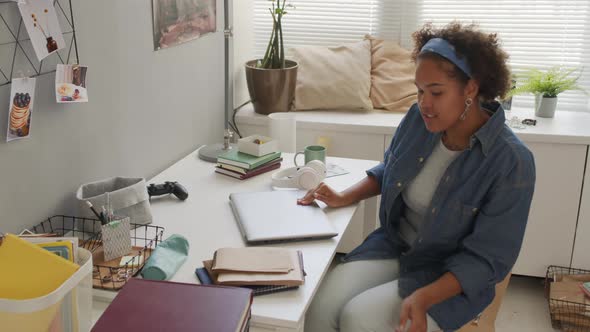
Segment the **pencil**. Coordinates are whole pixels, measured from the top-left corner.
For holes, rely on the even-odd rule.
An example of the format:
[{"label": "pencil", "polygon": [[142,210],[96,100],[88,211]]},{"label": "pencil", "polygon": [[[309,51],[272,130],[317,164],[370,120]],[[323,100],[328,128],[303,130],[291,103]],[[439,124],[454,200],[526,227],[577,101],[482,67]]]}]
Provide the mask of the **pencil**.
[{"label": "pencil", "polygon": [[98,213],[95,209],[90,201],[86,201],[86,203],[88,206],[96,216],[101,222],[104,226],[104,221],[103,217],[99,214]]}]

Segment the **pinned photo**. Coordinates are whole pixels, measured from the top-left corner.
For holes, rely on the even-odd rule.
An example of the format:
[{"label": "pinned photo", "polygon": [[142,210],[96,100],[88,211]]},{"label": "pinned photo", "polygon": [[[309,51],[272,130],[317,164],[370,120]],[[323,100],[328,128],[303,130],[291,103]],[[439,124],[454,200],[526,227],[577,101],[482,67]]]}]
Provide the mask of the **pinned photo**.
[{"label": "pinned photo", "polygon": [[7,142],[17,139],[29,137],[31,126],[31,120],[34,102],[35,87],[36,79],[32,78],[13,78],[12,83],[9,107],[9,117],[7,133]]},{"label": "pinned photo", "polygon": [[48,0],[37,0],[33,1],[18,2],[18,7],[38,60],[40,61],[60,49],[64,48],[66,44],[62,35],[62,31],[60,27],[57,15],[52,1]]},{"label": "pinned photo", "polygon": [[56,68],[56,99],[58,103],[71,103],[88,102],[88,95],[86,85],[86,81],[87,67],[78,65],[66,65],[58,64]]},{"label": "pinned photo", "polygon": [[205,34],[216,31],[216,0],[152,0],[153,16],[154,43],[155,50],[166,48],[198,38]]}]

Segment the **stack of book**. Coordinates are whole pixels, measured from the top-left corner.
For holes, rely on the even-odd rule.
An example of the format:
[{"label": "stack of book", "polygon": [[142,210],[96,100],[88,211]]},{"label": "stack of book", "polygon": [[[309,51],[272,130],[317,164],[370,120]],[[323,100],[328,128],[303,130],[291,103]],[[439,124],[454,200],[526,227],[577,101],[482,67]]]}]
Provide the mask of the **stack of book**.
[{"label": "stack of book", "polygon": [[235,287],[207,286],[192,284],[131,278],[117,295],[93,327],[92,332],[126,331],[131,332],[172,331],[176,332],[203,331],[228,332],[245,332],[249,330],[249,323],[251,316],[252,291]]},{"label": "stack of book", "polygon": [[281,152],[275,152],[268,154],[259,157],[240,152],[235,149],[233,149],[221,155],[217,158],[217,163],[216,172],[222,174],[243,180],[260,174],[280,168],[282,159],[281,156]]},{"label": "stack of book", "polygon": [[223,248],[216,251],[213,260],[207,260],[203,262],[203,268],[196,268],[196,274],[202,284],[208,284],[243,287],[252,289],[254,295],[259,295],[297,288],[304,283],[305,275],[303,268],[303,260],[301,252],[294,250],[279,248],[247,247],[245,248]]}]

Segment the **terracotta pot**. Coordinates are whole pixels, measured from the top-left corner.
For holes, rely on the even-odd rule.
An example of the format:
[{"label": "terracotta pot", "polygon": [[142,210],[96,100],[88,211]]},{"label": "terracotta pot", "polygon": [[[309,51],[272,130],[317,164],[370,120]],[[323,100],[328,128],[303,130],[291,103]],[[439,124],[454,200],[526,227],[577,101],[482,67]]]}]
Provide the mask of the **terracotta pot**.
[{"label": "terracotta pot", "polygon": [[294,99],[295,89],[297,78],[297,71],[298,65],[295,61],[285,60],[286,64],[286,68],[282,69],[270,69],[256,68],[256,64],[257,60],[253,60],[246,63],[245,67],[246,73],[246,78],[250,97],[256,113],[265,114],[269,114],[277,112],[286,112],[290,110]]}]

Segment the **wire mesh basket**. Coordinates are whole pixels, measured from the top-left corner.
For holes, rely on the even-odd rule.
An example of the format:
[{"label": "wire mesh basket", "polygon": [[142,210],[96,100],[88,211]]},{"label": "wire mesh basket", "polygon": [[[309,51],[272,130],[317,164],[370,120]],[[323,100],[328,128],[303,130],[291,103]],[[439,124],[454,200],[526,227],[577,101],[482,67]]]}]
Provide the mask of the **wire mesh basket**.
[{"label": "wire mesh basket", "polygon": [[[79,246],[84,248],[92,252],[96,248],[91,241],[91,240],[95,239],[100,232],[100,226],[99,226],[95,226],[96,222],[100,225],[100,221],[88,218],[76,217],[58,215],[49,218],[41,223],[20,232],[25,234],[29,232],[37,234],[45,234],[50,236],[63,237],[75,237],[79,239]],[[75,225],[87,224],[92,226],[85,231]]]},{"label": "wire mesh basket", "polygon": [[[545,294],[547,299],[553,328],[568,332],[581,332],[590,331],[590,301],[579,286],[585,282],[590,282],[590,270],[579,269],[557,266],[549,266],[546,273],[545,282]],[[568,287],[564,288],[565,292],[558,292],[555,288],[552,292],[552,286],[555,287],[557,282]]]},{"label": "wire mesh basket", "polygon": [[93,256],[93,287],[110,290],[117,290],[123,287],[129,278],[136,276],[149,258],[152,252],[162,240],[164,228],[159,226],[132,224],[130,235],[132,243],[132,251],[126,257],[124,261],[120,258],[109,261],[104,260],[101,229],[101,222],[97,219],[58,215],[49,218],[39,224],[25,230],[32,233],[58,237],[75,237],[79,239],[79,246],[90,251]]}]

